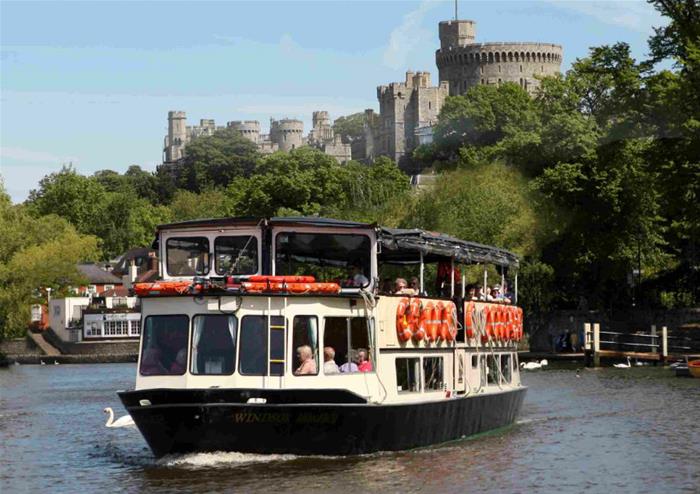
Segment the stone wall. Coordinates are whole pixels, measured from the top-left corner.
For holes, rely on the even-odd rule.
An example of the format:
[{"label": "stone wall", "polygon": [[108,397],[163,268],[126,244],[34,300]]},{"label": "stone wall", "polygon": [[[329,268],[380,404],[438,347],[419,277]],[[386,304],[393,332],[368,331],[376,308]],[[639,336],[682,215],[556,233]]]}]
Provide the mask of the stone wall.
[{"label": "stone wall", "polygon": [[5,340],[0,343],[0,353],[7,355],[26,355],[30,354],[35,355],[40,355],[41,351],[27,338],[19,338],[15,339]]}]

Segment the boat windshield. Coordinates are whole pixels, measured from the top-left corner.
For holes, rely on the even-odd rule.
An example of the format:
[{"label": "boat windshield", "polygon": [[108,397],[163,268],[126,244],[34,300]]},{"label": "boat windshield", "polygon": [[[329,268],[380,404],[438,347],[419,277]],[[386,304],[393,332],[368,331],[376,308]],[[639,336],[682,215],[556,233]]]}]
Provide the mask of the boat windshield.
[{"label": "boat windshield", "polygon": [[167,269],[168,274],[172,276],[182,276],[205,275],[209,273],[209,240],[205,237],[179,237],[177,238],[169,238],[166,243]]},{"label": "boat windshield", "polygon": [[276,235],[275,248],[275,275],[314,275],[318,281],[334,281],[347,288],[354,287],[365,287],[369,285],[371,274],[371,242],[367,235],[357,234],[299,233],[293,232],[281,232]]}]

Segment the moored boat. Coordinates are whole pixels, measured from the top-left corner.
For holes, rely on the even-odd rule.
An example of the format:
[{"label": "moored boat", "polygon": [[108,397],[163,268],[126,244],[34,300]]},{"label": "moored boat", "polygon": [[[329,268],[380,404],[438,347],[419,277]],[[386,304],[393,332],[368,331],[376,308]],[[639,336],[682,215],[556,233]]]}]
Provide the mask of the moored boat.
[{"label": "moored boat", "polygon": [[700,378],[700,358],[699,360],[695,360],[689,361],[687,365],[688,369],[689,372],[692,377]]},{"label": "moored boat", "polygon": [[[511,277],[518,267],[517,257],[507,251],[425,231],[381,228],[375,225],[318,218],[231,218],[162,225],[157,232],[160,267],[159,282],[134,286],[141,299],[142,333],[135,389],[118,394],[155,455],[199,451],[314,454],[353,454],[406,449],[440,443],[512,424],[519,413],[526,390],[520,380],[516,344],[522,337],[523,310],[500,299],[488,302],[470,299],[459,266],[481,264],[486,287],[489,264]],[[379,275],[413,266],[419,273],[416,290],[403,288],[392,294],[379,288]],[[426,289],[425,266],[437,265],[436,286]]]}]

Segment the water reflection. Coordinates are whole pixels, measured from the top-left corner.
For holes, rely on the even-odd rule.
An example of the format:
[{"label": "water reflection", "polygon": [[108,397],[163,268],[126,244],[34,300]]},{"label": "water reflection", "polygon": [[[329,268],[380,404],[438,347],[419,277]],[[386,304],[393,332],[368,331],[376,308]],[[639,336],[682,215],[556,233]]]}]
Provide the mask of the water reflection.
[{"label": "water reflection", "polygon": [[297,492],[302,489],[350,492],[384,491],[389,492],[579,492],[589,489],[593,491],[656,492],[662,489],[695,492],[700,481],[700,409],[700,380],[680,379],[660,368],[582,370],[578,379],[572,369],[539,371],[525,374],[524,381],[530,387],[519,422],[511,427],[445,445],[406,452],[377,454],[354,457],[300,457],[292,455],[253,455],[234,453],[193,454],[154,459],[135,428],[106,429],[102,410],[106,405],[122,412],[114,391],[130,387],[136,369],[130,364],[92,366],[22,366],[0,371],[0,455],[3,460],[0,476],[4,492],[21,492],[49,488],[53,492],[100,491],[206,492],[228,490],[271,492]]}]

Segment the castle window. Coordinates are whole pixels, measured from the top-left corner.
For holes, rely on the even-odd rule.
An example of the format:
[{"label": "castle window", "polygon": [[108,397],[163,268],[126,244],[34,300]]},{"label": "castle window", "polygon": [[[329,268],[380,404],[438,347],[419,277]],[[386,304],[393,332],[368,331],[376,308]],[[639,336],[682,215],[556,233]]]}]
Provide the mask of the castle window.
[{"label": "castle window", "polygon": [[501,78],[498,78],[498,85],[500,85],[502,81]]},{"label": "castle window", "polygon": [[484,80],[482,77],[481,82],[482,86],[484,84]]},{"label": "castle window", "polygon": [[523,70],[522,65],[521,64],[519,68],[521,73]]},{"label": "castle window", "polygon": [[480,68],[480,73],[483,74],[484,72],[483,66],[481,67]]},{"label": "castle window", "polygon": [[541,72],[544,72],[544,67],[542,64],[541,68]]},{"label": "castle window", "polygon": [[501,65],[499,65],[498,68],[499,73],[501,73]]},{"label": "castle window", "polygon": [[428,101],[428,108],[430,111],[431,107],[431,103],[432,102]]}]

